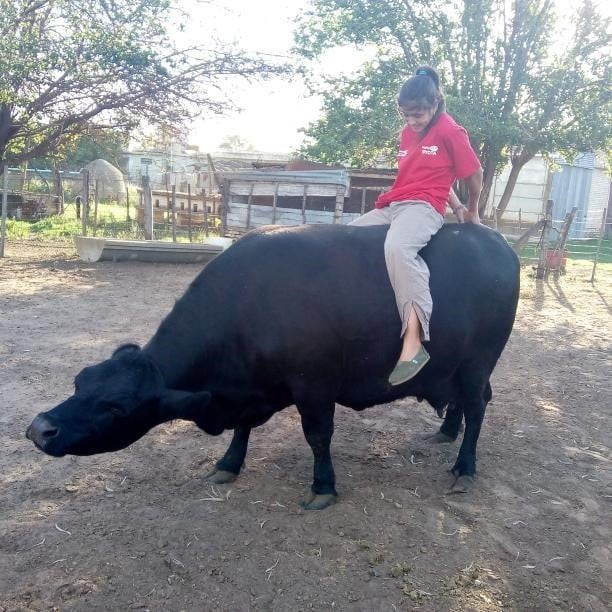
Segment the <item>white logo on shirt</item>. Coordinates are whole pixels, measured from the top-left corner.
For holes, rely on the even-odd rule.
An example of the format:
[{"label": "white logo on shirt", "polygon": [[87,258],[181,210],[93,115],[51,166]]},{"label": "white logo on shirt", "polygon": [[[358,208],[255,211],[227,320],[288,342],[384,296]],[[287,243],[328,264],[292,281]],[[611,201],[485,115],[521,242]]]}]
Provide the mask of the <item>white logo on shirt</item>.
[{"label": "white logo on shirt", "polygon": [[433,155],[433,156],[437,155],[437,152],[439,148],[437,145],[425,146],[424,144],[422,147],[422,154],[425,155]]},{"label": "white logo on shirt", "polygon": [[399,150],[397,156],[398,157],[403,157],[407,156],[408,152],[407,150]]}]

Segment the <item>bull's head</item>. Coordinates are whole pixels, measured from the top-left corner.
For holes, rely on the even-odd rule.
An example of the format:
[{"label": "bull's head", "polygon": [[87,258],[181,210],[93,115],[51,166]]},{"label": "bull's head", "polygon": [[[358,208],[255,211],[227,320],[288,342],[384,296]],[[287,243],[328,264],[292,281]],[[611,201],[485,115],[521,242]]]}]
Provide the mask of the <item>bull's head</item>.
[{"label": "bull's head", "polygon": [[39,449],[52,456],[62,456],[67,454],[86,455],[119,450],[129,446],[158,424],[177,418],[191,420],[208,433],[215,435],[223,432],[223,426],[209,407],[211,395],[207,392],[185,392],[166,388],[160,372],[148,356],[135,345],[126,345],[117,349],[111,358],[99,364],[83,369],[76,377],[74,383],[75,391],[72,396],[51,410],[39,414],[27,429],[26,435]]}]

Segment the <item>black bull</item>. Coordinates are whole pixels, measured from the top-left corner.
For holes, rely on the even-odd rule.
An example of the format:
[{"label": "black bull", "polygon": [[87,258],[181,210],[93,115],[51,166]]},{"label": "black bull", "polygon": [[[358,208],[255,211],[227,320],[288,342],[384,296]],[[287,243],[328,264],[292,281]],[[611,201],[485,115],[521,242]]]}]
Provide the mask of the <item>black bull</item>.
[{"label": "black bull", "polygon": [[274,413],[294,403],[299,411],[305,436],[314,456],[314,478],[307,508],[322,508],[336,500],[335,477],[330,453],[335,402],[359,410],[407,396],[427,400],[445,418],[433,441],[455,440],[465,417],[465,434],[454,468],[455,490],[465,490],[475,475],[477,442],[486,406],[491,397],[490,376],[512,330],[519,292],[519,262],[502,236],[482,226],[448,225],[439,232],[421,253],[429,265],[434,308],[431,323],[430,362],[413,380],[393,388],[386,380],[400,353],[400,320],[384,262],[383,245],[387,227],[306,226],[291,228],[269,227],[249,233],[200,272],[144,349],[131,344],[118,348],[110,359],[81,371],[75,379],[75,394],[51,410],[36,416],[26,434],[42,450],[53,456],[92,454],[123,449],[160,423],[177,418],[190,420],[212,436],[233,428],[232,443],[209,476],[214,482],[226,482],[236,477],[244,461],[251,429],[267,421]]}]

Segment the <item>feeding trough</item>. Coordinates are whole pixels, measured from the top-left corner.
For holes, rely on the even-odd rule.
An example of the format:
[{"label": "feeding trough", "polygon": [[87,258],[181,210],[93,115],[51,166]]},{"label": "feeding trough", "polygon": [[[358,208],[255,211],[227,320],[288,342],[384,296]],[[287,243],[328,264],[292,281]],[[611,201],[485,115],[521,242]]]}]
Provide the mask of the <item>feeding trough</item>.
[{"label": "feeding trough", "polygon": [[169,263],[207,263],[232,244],[232,240],[228,238],[214,237],[209,238],[203,243],[183,243],[160,241],[124,240],[100,238],[81,236],[74,236],[75,244],[79,257],[84,261],[90,262],[105,261],[135,261]]}]

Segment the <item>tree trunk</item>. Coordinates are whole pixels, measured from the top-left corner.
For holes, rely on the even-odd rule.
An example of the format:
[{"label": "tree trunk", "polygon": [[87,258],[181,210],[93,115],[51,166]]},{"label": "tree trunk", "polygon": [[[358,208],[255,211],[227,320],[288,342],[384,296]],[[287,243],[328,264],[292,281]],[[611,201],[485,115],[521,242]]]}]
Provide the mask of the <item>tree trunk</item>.
[{"label": "tree trunk", "polygon": [[495,177],[495,163],[487,162],[483,170],[483,184],[479,200],[479,204],[478,207],[480,216],[483,217],[489,198]]},{"label": "tree trunk", "polygon": [[497,167],[501,157],[501,147],[495,147],[495,149],[491,150],[491,145],[486,145],[482,153],[482,156],[484,160],[483,175],[483,183],[478,206],[480,216],[483,217],[491,192],[492,187],[496,177]]},{"label": "tree trunk", "polygon": [[529,149],[523,149],[518,156],[513,156],[511,160],[512,167],[505,187],[497,207],[497,220],[499,221],[507,207],[517,182],[518,177],[525,164],[535,156],[535,152],[533,152]]},{"label": "tree trunk", "polygon": [[23,193],[27,191],[27,179],[28,165],[28,161],[25,161],[22,166],[22,173],[20,189],[22,196],[25,194]]}]

